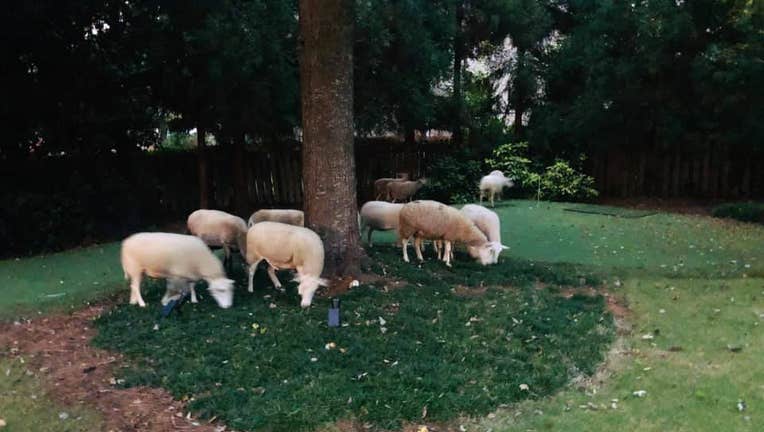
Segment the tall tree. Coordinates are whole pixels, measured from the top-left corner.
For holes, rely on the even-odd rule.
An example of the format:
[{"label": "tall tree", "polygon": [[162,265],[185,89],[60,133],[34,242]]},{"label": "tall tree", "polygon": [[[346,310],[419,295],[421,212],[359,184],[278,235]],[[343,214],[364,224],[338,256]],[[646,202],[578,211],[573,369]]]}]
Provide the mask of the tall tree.
[{"label": "tall tree", "polygon": [[360,253],[357,214],[353,116],[353,0],[299,0],[299,22],[301,42],[300,71],[303,136],[303,177],[306,224],[321,236],[326,251],[325,274],[329,276],[354,275],[360,272]]}]

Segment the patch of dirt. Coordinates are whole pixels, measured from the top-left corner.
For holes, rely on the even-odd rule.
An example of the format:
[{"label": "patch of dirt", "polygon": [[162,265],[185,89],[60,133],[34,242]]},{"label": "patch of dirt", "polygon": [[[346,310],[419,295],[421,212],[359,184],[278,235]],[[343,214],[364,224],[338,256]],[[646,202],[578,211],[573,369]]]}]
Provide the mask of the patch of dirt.
[{"label": "patch of dirt", "polygon": [[470,287],[462,285],[457,285],[453,290],[454,294],[460,297],[478,297],[484,295],[487,291],[487,287],[483,286],[477,287]]},{"label": "patch of dirt", "polygon": [[597,290],[596,288],[589,286],[584,287],[566,287],[561,290],[561,295],[565,298],[570,298],[576,295],[582,295],[592,297],[598,295],[602,295],[605,299],[607,309],[618,321],[629,316],[631,312],[625,304],[615,296],[608,292],[603,290]]},{"label": "patch of dirt", "polygon": [[226,429],[222,424],[205,422],[186,417],[185,404],[176,400],[164,389],[144,387],[136,387],[124,389],[117,388],[114,373],[115,368],[126,363],[122,355],[95,348],[90,345],[90,341],[96,333],[92,322],[106,310],[107,306],[99,305],[85,308],[70,315],[55,315],[31,321],[0,324],[0,345],[11,360],[23,358],[31,371],[39,377],[54,399],[64,404],[84,403],[98,410],[102,415],[106,430],[159,432],[182,431],[219,432]]}]

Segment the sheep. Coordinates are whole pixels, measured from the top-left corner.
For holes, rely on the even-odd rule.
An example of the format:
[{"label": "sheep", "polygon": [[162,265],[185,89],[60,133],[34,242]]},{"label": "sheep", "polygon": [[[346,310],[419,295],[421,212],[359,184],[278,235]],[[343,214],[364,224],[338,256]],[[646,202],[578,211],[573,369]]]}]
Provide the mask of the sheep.
[{"label": "sheep", "polygon": [[495,251],[493,258],[493,264],[497,263],[500,252],[508,247],[501,244],[500,219],[496,213],[482,206],[471,204],[467,204],[460,211],[466,216],[485,234]]},{"label": "sheep", "polygon": [[482,265],[486,265],[493,261],[495,249],[488,241],[486,236],[465,216],[458,210],[436,201],[421,200],[408,203],[404,205],[400,212],[398,233],[402,243],[404,261],[409,262],[407,251],[408,240],[414,235],[414,244],[417,257],[422,262],[421,245],[422,239],[443,240],[445,244],[443,254],[443,260],[450,268],[452,242],[463,242],[467,244],[470,255],[478,260]]},{"label": "sheep", "polygon": [[360,231],[362,236],[364,228],[368,228],[368,244],[372,248],[372,231],[377,230],[382,231],[393,230],[398,228],[399,213],[404,204],[389,203],[384,201],[369,201],[362,206],[359,214],[360,220]]},{"label": "sheep", "polygon": [[247,226],[250,227],[257,223],[267,221],[279,222],[296,226],[304,226],[304,212],[300,210],[288,209],[262,209],[253,213],[249,219]]},{"label": "sheep", "polygon": [[327,280],[320,278],[324,264],[324,249],[322,241],[316,233],[307,228],[276,222],[267,221],[254,224],[247,233],[247,262],[249,266],[249,280],[248,291],[253,293],[253,278],[258,264],[264,259],[269,265],[268,274],[276,289],[281,289],[281,284],[275,274],[275,270],[282,269],[297,269],[295,280],[299,282],[298,291],[301,297],[301,307],[305,308],[310,306],[315,292],[319,286],[327,286]]},{"label": "sheep", "polygon": [[194,284],[197,280],[204,279],[208,284],[208,289],[221,308],[230,308],[233,298],[233,280],[227,278],[220,261],[200,238],[188,235],[168,233],[137,233],[127,238],[122,242],[121,261],[126,280],[130,280],[130,304],[138,304],[141,308],[146,306],[139,290],[143,273],[150,277],[167,279],[167,289],[161,304],[166,305],[173,295],[177,295],[180,286],[187,285],[191,293],[191,302],[197,302]]},{"label": "sheep", "polygon": [[514,186],[513,180],[507,177],[489,174],[481,178],[479,186],[480,196],[479,198],[481,205],[485,194],[490,198],[491,207],[494,207],[494,196],[497,194],[501,195],[501,193],[504,187],[510,187]]},{"label": "sheep", "polygon": [[242,218],[219,210],[209,210],[201,209],[193,212],[187,219],[187,225],[188,229],[191,234],[200,238],[210,247],[222,247],[225,255],[224,262],[224,266],[230,262],[231,256],[231,249],[238,249],[243,259],[245,256],[247,224]]},{"label": "sheep", "polygon": [[374,181],[374,188],[375,200],[379,200],[384,197],[384,198],[388,198],[388,184],[392,182],[399,182],[408,180],[408,174],[405,174],[400,177],[396,178],[381,178]]},{"label": "sheep", "polygon": [[407,200],[411,201],[412,197],[428,182],[423,178],[416,181],[408,181],[392,182],[387,184],[388,198],[395,202],[396,200],[401,201]]}]

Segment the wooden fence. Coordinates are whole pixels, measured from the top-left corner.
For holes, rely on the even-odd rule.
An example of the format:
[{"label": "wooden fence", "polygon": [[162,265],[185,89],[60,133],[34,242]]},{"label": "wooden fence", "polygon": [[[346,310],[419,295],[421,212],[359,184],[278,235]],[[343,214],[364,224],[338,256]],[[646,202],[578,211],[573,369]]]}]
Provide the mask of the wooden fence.
[{"label": "wooden fence", "polygon": [[594,155],[590,160],[588,166],[589,174],[595,178],[597,190],[605,197],[677,197],[720,200],[754,199],[764,197],[764,171],[760,167],[764,166],[764,153],[750,151],[735,151],[725,147],[719,146],[709,148],[704,151],[684,151],[680,148],[665,150],[642,150],[629,152],[620,150],[605,151]]}]

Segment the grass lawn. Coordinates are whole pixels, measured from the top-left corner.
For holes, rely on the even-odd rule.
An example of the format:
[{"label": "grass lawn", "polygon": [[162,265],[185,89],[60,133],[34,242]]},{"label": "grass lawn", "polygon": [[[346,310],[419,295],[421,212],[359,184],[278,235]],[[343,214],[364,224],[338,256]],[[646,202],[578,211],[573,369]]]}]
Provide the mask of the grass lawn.
[{"label": "grass lawn", "polygon": [[[398,250],[391,249],[392,234],[375,232],[375,270],[409,282],[401,288],[385,282],[362,286],[343,296],[343,317],[348,326],[338,330],[325,327],[327,299],[317,299],[312,308],[302,312],[292,286],[284,296],[272,290],[262,269],[253,295],[244,292],[241,272],[233,309],[222,311],[207,297],[154,329],[163,288],[157,281],[144,286],[149,309],[121,305],[100,320],[97,344],[131,354],[138,367],[121,372],[128,384],[147,384],[167,387],[177,398],[189,398],[193,410],[205,417],[218,416],[240,431],[266,426],[276,430],[330,428],[334,420],[350,419],[384,428],[396,428],[404,422],[444,421],[463,425],[469,430],[578,430],[703,431],[764,429],[764,368],[761,364],[764,317],[764,227],[693,216],[662,214],[629,218],[565,211],[567,204],[514,201],[498,204],[504,243],[510,246],[496,266],[480,267],[459,256],[452,271],[431,260],[421,268],[401,262]],[[0,316],[52,306],[69,307],[90,297],[95,281],[106,290],[126,289],[118,262],[117,243],[100,249],[87,249],[40,258],[0,262],[0,279],[13,295],[0,297]],[[560,297],[558,286],[601,283],[632,309],[625,321],[632,329],[616,337],[601,297]],[[606,355],[608,360],[595,378],[587,379]],[[63,291],[62,286],[71,287],[64,297],[41,297]],[[739,399],[746,403],[743,412],[737,409]],[[0,418],[6,409],[0,398]],[[642,389],[645,397],[633,396]]]},{"label": "grass lawn", "polygon": [[23,432],[27,431],[44,432],[89,432],[102,429],[99,414],[86,407],[66,407],[55,403],[48,397],[39,380],[34,375],[40,371],[32,371],[23,363],[0,358],[0,377],[0,416],[8,425],[1,430],[12,432]]},{"label": "grass lawn", "polygon": [[22,315],[30,315],[55,310],[77,308],[84,302],[115,291],[126,286],[119,261],[120,242],[114,242],[101,245],[52,254],[20,259],[11,259],[0,261],[0,313],[0,319],[7,319]]}]

